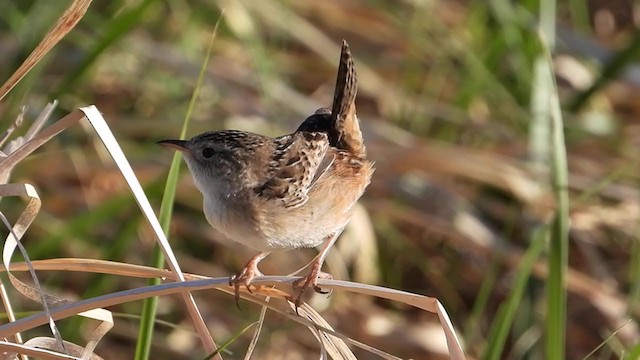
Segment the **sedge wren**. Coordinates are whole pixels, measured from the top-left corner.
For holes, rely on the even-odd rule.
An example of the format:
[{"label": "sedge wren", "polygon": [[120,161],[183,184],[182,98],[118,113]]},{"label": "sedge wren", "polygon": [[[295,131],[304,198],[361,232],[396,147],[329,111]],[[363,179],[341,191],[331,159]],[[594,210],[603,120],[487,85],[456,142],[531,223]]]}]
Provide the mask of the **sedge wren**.
[{"label": "sedge wren", "polygon": [[373,163],[366,158],[366,151],[356,112],[355,101],[357,90],[357,80],[352,57],[347,42],[343,42],[332,108],[321,108],[303,122],[294,133],[274,138],[242,131],[228,130],[202,133],[189,140],[165,140],[158,143],[182,152],[196,186],[202,194],[204,213],[208,222],[228,238],[260,251],[240,272],[230,278],[230,285],[234,286],[237,302],[241,285],[248,289],[253,277],[263,275],[258,269],[258,263],[273,251],[317,246],[324,242],[320,255],[312,262],[309,274],[293,283],[298,292],[294,300],[296,308],[300,306],[303,293],[310,287],[320,292],[317,282],[318,276],[329,277],[320,270],[327,253],[350,219],[353,207],[369,183],[373,172]]}]

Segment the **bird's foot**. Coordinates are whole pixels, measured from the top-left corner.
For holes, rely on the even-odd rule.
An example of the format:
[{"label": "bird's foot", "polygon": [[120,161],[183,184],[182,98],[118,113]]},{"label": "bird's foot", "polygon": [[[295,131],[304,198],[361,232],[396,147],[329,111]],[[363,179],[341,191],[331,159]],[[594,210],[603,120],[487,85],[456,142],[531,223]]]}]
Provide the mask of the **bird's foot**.
[{"label": "bird's foot", "polygon": [[248,291],[252,293],[250,286],[253,279],[257,276],[264,276],[259,270],[257,266],[262,257],[256,256],[249,261],[241,271],[234,275],[229,278],[229,285],[234,287],[235,291],[235,299],[237,307],[240,308],[239,305],[240,293],[239,295],[240,286],[245,286]]},{"label": "bird's foot", "polygon": [[322,263],[314,263],[309,274],[308,275],[293,282],[292,286],[297,293],[294,301],[296,312],[302,303],[303,296],[306,290],[310,288],[313,288],[315,292],[323,294],[330,293],[327,291],[323,291],[318,285],[318,279],[333,279],[333,277],[329,274],[321,271]]}]

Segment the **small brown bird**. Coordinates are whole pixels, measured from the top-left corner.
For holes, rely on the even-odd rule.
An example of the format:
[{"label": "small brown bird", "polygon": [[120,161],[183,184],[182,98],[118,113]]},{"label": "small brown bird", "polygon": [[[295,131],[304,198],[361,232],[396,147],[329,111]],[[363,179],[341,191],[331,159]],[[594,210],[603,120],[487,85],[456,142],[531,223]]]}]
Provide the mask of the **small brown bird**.
[{"label": "small brown bird", "polygon": [[305,289],[312,287],[319,292],[317,277],[331,277],[320,270],[326,255],[350,219],[353,207],[369,183],[373,172],[373,163],[368,160],[356,112],[355,101],[357,90],[357,81],[352,57],[347,42],[343,42],[332,109],[322,107],[305,120],[294,133],[274,138],[242,131],[230,130],[203,133],[188,140],[165,140],[158,143],[182,152],[197,187],[203,195],[204,213],[209,223],[230,239],[260,251],[240,272],[230,278],[230,284],[236,288],[236,302],[239,298],[239,286],[244,285],[248,289],[253,277],[263,275],[258,269],[258,263],[273,251],[317,246],[325,242],[320,254],[313,262],[309,274],[293,284],[299,290],[295,300],[296,307],[300,306]]}]

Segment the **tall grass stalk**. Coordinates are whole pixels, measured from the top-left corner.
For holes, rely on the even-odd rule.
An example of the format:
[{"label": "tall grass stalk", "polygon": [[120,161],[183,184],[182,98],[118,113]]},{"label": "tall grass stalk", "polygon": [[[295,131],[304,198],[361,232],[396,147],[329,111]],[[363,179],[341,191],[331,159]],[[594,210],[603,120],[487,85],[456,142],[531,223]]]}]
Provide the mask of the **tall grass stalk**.
[{"label": "tall grass stalk", "polygon": [[[135,359],[140,360],[145,359],[149,359],[158,302],[158,297],[149,298],[144,301],[139,332],[138,340],[135,353]],[[167,179],[160,210],[159,219],[166,235],[169,237],[170,225],[181,163],[181,155],[176,152],[173,158]],[[199,73],[197,82],[191,97],[180,134],[180,140],[185,138],[190,121],[202,84],[212,50],[213,44],[222,15],[221,14],[214,28],[207,50],[205,58],[203,62]],[[160,268],[164,265],[164,257],[159,246],[155,244],[152,254],[151,265]],[[162,281],[158,278],[149,280],[149,285],[157,285]]]},{"label": "tall grass stalk", "polygon": [[[567,159],[563,121],[555,81],[551,76],[550,83],[549,101],[551,120],[551,157],[552,161],[551,182],[553,186],[553,192],[556,203],[556,214],[552,224],[550,237],[548,262],[549,274],[547,288],[546,359],[563,359],[565,354],[566,306],[567,293],[566,286],[566,277],[568,262],[569,199],[568,194],[568,176]],[[546,47],[546,53],[550,70],[552,66],[551,57]],[[548,74],[553,74],[552,70]]]}]

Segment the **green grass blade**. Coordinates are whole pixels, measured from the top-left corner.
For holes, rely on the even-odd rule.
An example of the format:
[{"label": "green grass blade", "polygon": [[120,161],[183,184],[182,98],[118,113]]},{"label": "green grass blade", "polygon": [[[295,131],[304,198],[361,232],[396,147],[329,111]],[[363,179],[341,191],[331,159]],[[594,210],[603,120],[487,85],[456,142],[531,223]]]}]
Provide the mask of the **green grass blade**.
[{"label": "green grass blade", "polygon": [[[542,0],[540,4],[540,40],[541,50],[535,62],[535,76],[531,107],[533,115],[531,138],[532,143],[531,154],[539,167],[546,172],[548,159],[551,161],[550,171],[554,197],[557,205],[557,211],[551,225],[548,259],[549,272],[546,289],[547,310],[546,327],[546,359],[563,359],[565,351],[566,309],[566,277],[568,257],[568,223],[569,212],[567,156],[564,135],[564,127],[556,83],[555,82],[551,52],[554,46],[556,17],[556,2],[552,0]],[[540,144],[551,144],[550,150],[544,149]]]},{"label": "green grass blade", "polygon": [[248,325],[244,328],[232,336],[229,340],[225,342],[214,352],[203,359],[204,360],[209,360],[223,351],[230,345],[246,332],[252,327],[257,325],[261,322],[257,321]]},{"label": "green grass blade", "polygon": [[480,329],[479,324],[482,317],[486,312],[492,292],[496,284],[499,274],[500,266],[502,263],[502,254],[494,253],[491,259],[491,262],[485,274],[484,279],[478,292],[471,312],[465,325],[465,333],[464,338],[467,346],[474,344],[480,335]]},{"label": "green grass blade", "polygon": [[[556,215],[552,225],[549,247],[549,254],[548,261],[549,275],[547,285],[547,296],[546,351],[547,359],[563,359],[565,351],[566,309],[567,292],[566,287],[566,277],[568,258],[569,203],[568,190],[568,174],[567,159],[563,121],[555,81],[551,78],[551,86],[549,100],[551,120],[551,156],[552,162],[551,181],[553,185],[553,192],[557,207]],[[547,56],[549,69],[552,69],[552,60],[548,48],[544,48]],[[547,73],[552,74],[553,70]]]},{"label": "green grass blade", "polygon": [[513,288],[507,300],[499,309],[498,314],[491,327],[487,341],[488,347],[481,358],[489,360],[500,359],[515,316],[523,296],[534,265],[539,257],[545,246],[546,240],[548,236],[548,228],[542,225],[533,232],[533,240],[521,261]]},{"label": "green grass blade", "polygon": [[[157,307],[158,299],[155,297],[144,300],[141,321],[135,355],[136,360],[149,359]],[[179,153],[175,153],[171,164],[160,210],[159,219],[167,237],[169,236],[172,213],[179,175],[181,161],[181,157]],[[204,61],[203,62],[199,73],[197,83],[194,89],[183,123],[180,136],[181,140],[185,138],[190,121],[207,68],[212,50],[213,44],[223,14],[221,14],[214,28]],[[164,262],[164,257],[159,246],[155,245],[153,250],[151,262],[152,265],[159,268],[163,266]],[[149,281],[149,285],[155,285],[160,283],[160,279],[153,279]]]}]

